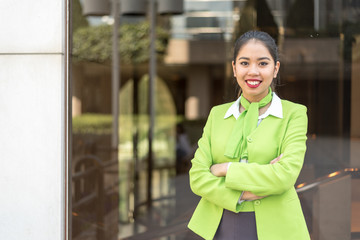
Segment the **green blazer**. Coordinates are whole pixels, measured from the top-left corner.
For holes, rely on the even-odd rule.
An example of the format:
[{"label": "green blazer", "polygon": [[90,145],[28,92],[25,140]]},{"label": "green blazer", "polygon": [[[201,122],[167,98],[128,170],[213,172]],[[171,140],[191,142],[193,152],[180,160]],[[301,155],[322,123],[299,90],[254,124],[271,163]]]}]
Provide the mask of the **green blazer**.
[{"label": "green blazer", "polygon": [[[213,108],[210,113],[201,138],[198,143],[198,148],[192,161],[192,166],[190,170],[190,185],[193,192],[202,197],[188,225],[192,231],[206,239],[213,239],[222,217],[223,209],[240,213],[242,205],[238,203],[242,191],[250,191],[259,196],[266,196],[265,198],[247,203],[253,204],[256,218],[258,240],[287,240],[291,239],[302,240],[310,240],[306,224],[294,185],[302,167],[306,148],[307,118],[306,107],[289,101],[281,100],[283,111],[283,119],[270,115],[261,121],[259,126],[247,137],[248,145],[248,163],[241,163],[236,159],[232,159],[224,156],[226,145],[236,120],[233,116],[224,119],[224,115],[232,103],[224,104]],[[217,177],[211,174],[210,169],[211,165],[224,162],[233,162],[228,170],[226,177]],[[268,163],[279,155],[283,153],[281,160],[273,165]]]}]

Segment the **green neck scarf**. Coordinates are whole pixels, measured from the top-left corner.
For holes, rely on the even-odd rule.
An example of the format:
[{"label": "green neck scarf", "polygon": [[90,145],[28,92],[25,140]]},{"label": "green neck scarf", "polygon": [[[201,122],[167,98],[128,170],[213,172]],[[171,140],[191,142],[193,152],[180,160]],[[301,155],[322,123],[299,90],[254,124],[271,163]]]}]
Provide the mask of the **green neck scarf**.
[{"label": "green neck scarf", "polygon": [[272,98],[272,91],[269,86],[269,91],[267,95],[262,99],[258,102],[253,102],[251,103],[241,95],[241,105],[246,109],[238,118],[233,129],[227,144],[224,155],[230,158],[237,158],[244,159],[248,159],[248,155],[247,146],[248,141],[252,141],[247,137],[256,129],[259,115],[259,109],[265,106],[271,102]]}]

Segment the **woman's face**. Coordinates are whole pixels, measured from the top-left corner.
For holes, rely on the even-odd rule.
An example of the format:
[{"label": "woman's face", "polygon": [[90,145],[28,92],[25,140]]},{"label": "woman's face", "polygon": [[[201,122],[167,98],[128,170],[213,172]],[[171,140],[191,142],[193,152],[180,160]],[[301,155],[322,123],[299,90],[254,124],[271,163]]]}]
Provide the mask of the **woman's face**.
[{"label": "woman's face", "polygon": [[232,62],[234,77],[236,78],[239,85],[241,87],[243,96],[250,102],[258,102],[268,94],[268,89],[273,80],[277,75],[280,66],[280,62],[274,63],[274,60],[267,48],[259,41],[255,40],[250,40],[240,49],[236,58],[236,62]]}]

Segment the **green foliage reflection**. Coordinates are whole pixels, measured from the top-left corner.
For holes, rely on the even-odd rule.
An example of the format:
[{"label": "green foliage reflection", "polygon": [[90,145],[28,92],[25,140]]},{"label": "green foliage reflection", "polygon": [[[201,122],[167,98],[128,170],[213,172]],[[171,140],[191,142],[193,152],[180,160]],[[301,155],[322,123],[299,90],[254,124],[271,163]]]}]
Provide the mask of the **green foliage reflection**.
[{"label": "green foliage reflection", "polygon": [[[112,49],[112,26],[108,25],[100,25],[98,26],[93,26],[83,27],[76,30],[73,35],[73,57],[78,61],[88,61],[101,63],[111,59]],[[140,23],[130,24],[123,24],[119,29],[119,52],[122,62],[136,64],[143,63],[149,60],[149,54],[150,40],[149,35],[150,27],[148,22],[141,22]],[[155,44],[158,58],[162,58],[165,53],[169,36],[168,32],[161,27],[157,27],[156,34],[157,35]]]}]

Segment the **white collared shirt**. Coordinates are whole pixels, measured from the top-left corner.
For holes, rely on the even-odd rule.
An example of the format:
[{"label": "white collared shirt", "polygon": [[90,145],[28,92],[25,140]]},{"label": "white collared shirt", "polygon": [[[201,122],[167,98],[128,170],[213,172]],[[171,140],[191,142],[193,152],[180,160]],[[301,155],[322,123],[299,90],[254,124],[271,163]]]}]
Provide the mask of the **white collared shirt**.
[{"label": "white collared shirt", "polygon": [[[277,93],[273,93],[273,95],[270,107],[266,110],[266,112],[259,116],[259,120],[258,124],[265,118],[270,115],[280,118],[283,118],[283,112],[282,108],[281,99],[275,94]],[[241,115],[240,110],[240,103],[241,95],[230,107],[227,111],[224,117],[224,119],[231,117],[229,116],[234,116],[237,120],[240,115]]]}]

